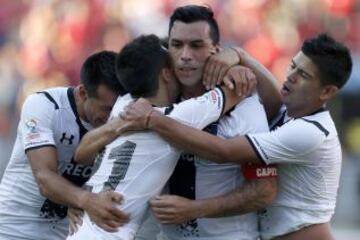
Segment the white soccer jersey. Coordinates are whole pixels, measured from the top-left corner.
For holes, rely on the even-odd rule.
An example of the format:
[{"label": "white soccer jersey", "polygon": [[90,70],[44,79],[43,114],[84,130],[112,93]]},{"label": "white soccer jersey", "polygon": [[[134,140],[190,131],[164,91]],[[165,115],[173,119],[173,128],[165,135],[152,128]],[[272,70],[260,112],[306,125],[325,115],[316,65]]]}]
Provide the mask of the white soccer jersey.
[{"label": "white soccer jersey", "polygon": [[50,146],[56,147],[59,164],[59,173],[69,180],[78,185],[83,184],[90,176],[92,168],[90,166],[86,166],[75,164],[72,159],[81,137],[89,126],[83,123],[79,118],[76,109],[73,88],[54,88],[46,91],[29,96],[24,103],[18,128],[17,138],[13,150],[12,155],[1,182],[0,187],[0,239],[41,239],[48,240],[65,239],[68,233],[67,208],[64,206],[56,204],[42,196],[33,175],[29,161],[26,155],[26,151],[35,148]]},{"label": "white soccer jersey", "polygon": [[[103,156],[98,157],[96,165],[100,164],[99,168],[87,183],[95,193],[106,190],[114,190],[124,196],[124,203],[119,206],[121,210],[130,215],[130,222],[124,226],[119,228],[119,231],[115,233],[110,233],[101,229],[90,221],[89,217],[85,215],[83,223],[78,232],[74,235],[68,238],[68,240],[97,239],[116,239],[129,240],[134,238],[136,233],[144,219],[148,206],[148,201],[153,197],[159,194],[173,171],[179,156],[180,152],[160,137],[156,132],[143,132],[133,133],[119,137],[111,143],[106,146]],[[192,99],[162,110],[166,114],[175,119],[185,124],[199,129],[203,128],[212,122],[218,120],[223,110],[224,100],[224,96],[221,90],[217,88],[196,99]],[[115,118],[132,99],[130,95],[126,95],[119,99],[116,103],[111,114]]]},{"label": "white soccer jersey", "polygon": [[268,208],[262,215],[261,220],[261,232],[263,239],[268,239],[298,230],[308,225],[328,222],[333,214],[335,206],[340,174],[342,154],[337,132],[329,111],[322,110],[311,115],[295,119],[284,117],[285,123],[273,131],[268,133],[258,134],[249,134],[248,138],[261,159],[267,164],[278,163],[278,193],[277,198],[273,206]]},{"label": "white soccer jersey", "polygon": [[[241,186],[244,182],[244,178],[240,164],[217,164],[198,157],[193,154],[187,153],[182,154],[175,171],[169,182],[169,186],[170,194],[180,195],[192,199],[204,199],[223,195]],[[257,212],[255,212],[247,214],[229,217],[213,218],[205,218],[195,219],[184,224],[172,225],[162,225],[162,234],[164,239],[178,240],[183,239],[196,240],[212,239],[220,240],[241,240],[239,239],[254,240],[259,237]],[[215,135],[225,138],[232,138],[238,135],[244,135],[249,133],[264,132],[269,131],[266,115],[262,104],[260,103],[257,94],[247,98],[237,105],[234,110],[222,117],[219,121],[208,126],[205,130]]]}]

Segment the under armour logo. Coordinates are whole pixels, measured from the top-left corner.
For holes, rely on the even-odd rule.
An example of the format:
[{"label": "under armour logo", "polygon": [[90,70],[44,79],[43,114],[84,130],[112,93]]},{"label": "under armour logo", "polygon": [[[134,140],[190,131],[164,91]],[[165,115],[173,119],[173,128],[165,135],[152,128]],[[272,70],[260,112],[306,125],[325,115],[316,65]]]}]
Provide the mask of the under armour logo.
[{"label": "under armour logo", "polygon": [[73,140],[75,137],[75,136],[71,134],[70,137],[66,137],[66,133],[62,133],[62,138],[60,140],[61,144],[62,142],[63,144],[64,140],[67,140],[69,145],[72,145],[73,141]]}]

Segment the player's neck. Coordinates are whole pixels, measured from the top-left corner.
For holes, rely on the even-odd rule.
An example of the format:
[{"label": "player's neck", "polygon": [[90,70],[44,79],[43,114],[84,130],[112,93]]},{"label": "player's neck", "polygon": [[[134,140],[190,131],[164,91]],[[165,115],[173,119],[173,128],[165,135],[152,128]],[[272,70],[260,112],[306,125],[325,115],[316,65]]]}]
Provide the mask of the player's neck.
[{"label": "player's neck", "polygon": [[205,87],[200,80],[197,85],[191,86],[187,86],[181,85],[181,94],[182,98],[187,99],[200,96],[201,95],[206,92],[206,88]]},{"label": "player's neck", "polygon": [[74,88],[74,94],[76,109],[78,114],[80,118],[81,119],[85,121],[85,122],[89,122],[88,121],[85,114],[83,104],[83,102],[80,96],[79,87],[80,86],[78,86]]},{"label": "player's neck", "polygon": [[166,86],[166,82],[164,81],[159,81],[158,85],[158,89],[157,92],[155,96],[150,98],[147,98],[153,105],[161,107],[163,106],[167,106],[173,103],[174,102],[169,102],[171,101],[169,95],[168,89]]}]

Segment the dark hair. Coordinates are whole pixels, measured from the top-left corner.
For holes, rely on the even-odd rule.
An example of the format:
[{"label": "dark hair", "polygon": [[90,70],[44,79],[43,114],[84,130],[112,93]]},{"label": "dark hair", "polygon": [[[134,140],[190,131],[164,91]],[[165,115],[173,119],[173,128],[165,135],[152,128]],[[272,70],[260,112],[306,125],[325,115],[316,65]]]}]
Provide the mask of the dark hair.
[{"label": "dark hair", "polygon": [[210,36],[214,45],[218,44],[220,40],[219,28],[217,23],[215,19],[214,18],[214,14],[211,8],[206,6],[192,5],[188,5],[176,8],[170,18],[169,28],[169,32],[168,33],[170,37],[170,32],[172,28],[175,21],[180,21],[186,23],[191,23],[201,21],[205,21],[209,24],[210,30]]},{"label": "dark hair", "polygon": [[320,73],[320,81],[322,85],[334,85],[340,88],[346,83],[350,76],[352,69],[352,61],[349,49],[341,43],[337,42],[331,37],[324,33],[322,33],[314,38],[308,39],[304,41],[301,51],[308,57],[312,60],[312,61],[317,67]]},{"label": "dark hair", "polygon": [[123,87],[116,77],[115,66],[115,62],[117,54],[115,52],[107,51],[101,51],[90,56],[86,59],[82,66],[81,71],[81,82],[84,86],[87,93],[91,97],[97,97],[97,93],[96,91],[99,85],[104,85],[119,95],[123,95],[126,93]]},{"label": "dark hair", "polygon": [[162,46],[159,38],[152,34],[150,35],[142,35],[126,45],[119,53],[116,60],[116,71],[118,79],[127,91],[134,97],[152,97],[156,95],[158,88],[158,81],[161,69],[168,66],[169,66],[169,56],[167,50]]}]

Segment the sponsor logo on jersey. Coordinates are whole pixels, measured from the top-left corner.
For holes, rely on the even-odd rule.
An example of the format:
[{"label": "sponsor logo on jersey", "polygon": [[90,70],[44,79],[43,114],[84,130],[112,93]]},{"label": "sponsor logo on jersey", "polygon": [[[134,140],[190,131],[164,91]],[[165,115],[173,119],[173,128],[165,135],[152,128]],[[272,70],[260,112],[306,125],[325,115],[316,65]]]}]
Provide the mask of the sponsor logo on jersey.
[{"label": "sponsor logo on jersey", "polygon": [[78,177],[89,178],[91,175],[93,167],[92,166],[77,164],[73,163],[70,163],[66,164],[64,172],[65,173],[69,175]]}]

